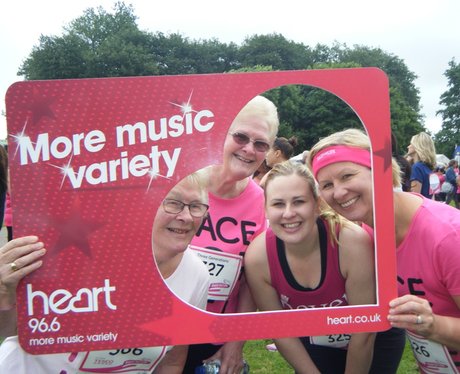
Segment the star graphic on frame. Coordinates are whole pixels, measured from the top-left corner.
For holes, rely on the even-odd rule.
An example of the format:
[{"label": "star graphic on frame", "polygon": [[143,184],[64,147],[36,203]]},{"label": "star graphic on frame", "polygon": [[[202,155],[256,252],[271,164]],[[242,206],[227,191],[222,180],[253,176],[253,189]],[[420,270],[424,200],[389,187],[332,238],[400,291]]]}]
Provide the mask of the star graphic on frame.
[{"label": "star graphic on frame", "polygon": [[392,160],[390,152],[384,152],[387,150],[391,150],[391,145],[389,140],[386,140],[385,145],[383,148],[375,151],[375,155],[380,157],[384,158],[384,170],[387,170],[390,166],[391,168],[391,160]]},{"label": "star graphic on frame", "polygon": [[59,232],[58,238],[51,251],[54,255],[70,248],[76,248],[88,257],[91,257],[91,249],[89,241],[89,236],[94,232],[104,225],[97,221],[83,218],[80,208],[79,210],[80,204],[77,200],[73,205],[73,206],[71,211],[67,217],[53,217],[51,223],[55,229]]},{"label": "star graphic on frame", "polygon": [[171,331],[175,328],[180,328],[187,329],[187,334],[190,336],[196,336],[205,337],[205,339],[213,339],[214,335],[211,331],[211,326],[215,318],[203,312],[194,310],[188,310],[184,305],[184,303],[176,298],[173,298],[172,314],[168,316],[142,324],[140,328],[164,337],[169,338],[171,335]]},{"label": "star graphic on frame", "polygon": [[32,126],[38,123],[43,117],[47,117],[53,119],[55,118],[54,112],[52,111],[51,106],[55,100],[54,98],[50,97],[46,97],[40,96],[37,89],[34,89],[33,96],[30,101],[29,101],[23,105],[23,108],[27,110],[31,113],[30,116],[31,120],[30,122]]}]

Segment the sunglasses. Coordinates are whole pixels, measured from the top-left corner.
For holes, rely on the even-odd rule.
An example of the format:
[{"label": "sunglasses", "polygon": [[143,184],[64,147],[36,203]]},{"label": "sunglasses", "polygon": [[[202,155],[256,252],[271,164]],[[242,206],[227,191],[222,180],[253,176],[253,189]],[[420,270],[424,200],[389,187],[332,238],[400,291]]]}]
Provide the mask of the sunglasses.
[{"label": "sunglasses", "polygon": [[269,150],[270,146],[267,142],[260,140],[254,140],[252,139],[247,135],[243,133],[237,132],[232,132],[234,133],[229,133],[233,138],[233,139],[237,144],[241,145],[245,145],[249,143],[249,142],[253,143],[254,147],[255,150],[259,152],[266,152]]}]

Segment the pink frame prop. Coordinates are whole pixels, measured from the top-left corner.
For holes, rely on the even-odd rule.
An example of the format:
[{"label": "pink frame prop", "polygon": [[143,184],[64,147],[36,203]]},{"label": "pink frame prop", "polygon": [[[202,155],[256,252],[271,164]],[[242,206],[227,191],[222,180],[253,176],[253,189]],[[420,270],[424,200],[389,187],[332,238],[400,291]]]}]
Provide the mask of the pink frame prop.
[{"label": "pink frame prop", "polygon": [[[391,172],[390,122],[388,80],[384,73],[374,68],[222,74],[18,82],[11,86],[6,97],[15,236],[38,235],[48,250],[42,269],[23,280],[18,288],[18,313],[20,344],[30,353],[46,353],[253,339],[383,330],[389,328],[386,318],[389,300],[396,296],[396,280]],[[153,260],[151,244],[152,221],[159,203],[173,185],[193,171],[221,161],[223,141],[233,118],[252,97],[274,88],[292,84],[302,84],[321,88],[341,98],[357,113],[372,141],[376,236],[377,305],[370,305],[246,314],[216,315],[198,310],[176,298],[163,283]],[[138,126],[140,130],[131,138],[122,128],[127,125]]]}]

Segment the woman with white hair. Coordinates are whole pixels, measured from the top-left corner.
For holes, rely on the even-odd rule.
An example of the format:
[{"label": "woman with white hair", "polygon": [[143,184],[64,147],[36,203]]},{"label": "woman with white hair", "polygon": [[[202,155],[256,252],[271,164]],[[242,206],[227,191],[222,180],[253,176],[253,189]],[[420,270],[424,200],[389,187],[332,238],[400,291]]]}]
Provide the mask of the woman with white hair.
[{"label": "woman with white hair", "polygon": [[[152,372],[156,374],[181,374],[187,354],[187,345],[170,346],[126,348],[124,354],[120,354],[119,350],[112,350],[34,355],[25,352],[19,344],[16,330],[17,322],[15,303],[17,284],[27,275],[39,270],[46,258],[46,249],[36,236],[27,236],[12,240],[0,248],[0,336],[7,338],[0,347],[0,373],[32,374],[65,373],[69,374],[102,372],[107,373],[127,373]],[[157,210],[152,229],[152,239],[153,255],[159,271],[169,288],[182,300],[196,307],[204,309],[206,305],[209,280],[209,274],[203,263],[188,246],[207,213],[208,203],[204,179],[197,173],[193,173],[173,187]],[[156,295],[151,295],[154,301]]]}]

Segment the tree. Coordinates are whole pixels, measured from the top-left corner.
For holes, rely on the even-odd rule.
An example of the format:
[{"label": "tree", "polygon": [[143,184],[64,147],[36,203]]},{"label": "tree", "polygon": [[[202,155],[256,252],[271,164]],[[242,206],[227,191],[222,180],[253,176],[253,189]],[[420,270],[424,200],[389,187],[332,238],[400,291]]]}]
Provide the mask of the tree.
[{"label": "tree", "polygon": [[235,43],[226,44],[218,42],[216,39],[207,40],[191,41],[187,38],[179,34],[175,33],[168,35],[158,32],[151,37],[150,44],[152,55],[159,67],[159,75],[195,74],[208,73],[222,73],[239,67],[239,63],[237,59],[237,47]]},{"label": "tree", "polygon": [[20,67],[18,74],[30,80],[39,79],[77,78],[90,77],[127,76],[158,74],[159,69],[149,49],[150,35],[139,30],[132,7],[120,2],[115,4],[113,14],[106,12],[102,7],[87,9],[82,16],[70,23],[61,37],[41,36],[39,46],[35,47],[30,55]]},{"label": "tree", "polygon": [[[368,67],[379,67],[389,76],[392,128],[399,144],[406,145],[414,134],[424,130],[419,104],[419,93],[414,83],[416,77],[399,58],[380,49],[356,45],[351,48],[336,42],[331,47],[319,44],[312,48],[303,44],[288,40],[280,34],[256,35],[246,38],[242,45],[220,43],[217,39],[203,40],[191,40],[180,34],[151,33],[139,30],[133,8],[121,2],[116,4],[111,14],[100,8],[86,10],[83,15],[69,24],[62,36],[41,36],[39,46],[35,47],[20,69],[19,74],[25,75],[26,79],[46,79],[69,78],[218,73],[237,71],[252,71]],[[299,149],[307,149],[320,137],[348,126],[362,126],[353,111],[335,96],[314,88],[305,86],[297,88],[287,87],[268,93],[279,109],[281,120],[279,136],[297,135],[299,139]]]},{"label": "tree", "polygon": [[345,44],[335,43],[331,48],[318,44],[314,51],[317,61],[323,61],[312,66],[316,68],[366,67],[377,67],[384,71],[387,75],[389,80],[390,92],[391,128],[396,138],[399,145],[408,145],[411,138],[415,134],[426,130],[422,123],[422,117],[420,114],[420,100],[419,91],[415,86],[414,82],[417,76],[409,70],[403,61],[395,56],[384,51],[379,48],[373,48],[357,45],[350,49]]},{"label": "tree", "polygon": [[300,43],[296,43],[292,41],[288,41],[283,35],[277,33],[265,35],[255,35],[246,39],[243,44],[239,49],[238,54],[241,66],[252,66],[259,65],[272,66],[273,70],[289,70],[304,69],[313,63],[312,54],[310,48]]},{"label": "tree", "polygon": [[445,107],[437,112],[437,114],[441,114],[443,122],[441,129],[435,136],[435,143],[438,154],[439,153],[445,154],[447,157],[452,158],[456,145],[460,145],[460,64],[457,64],[453,58],[449,63],[449,67],[444,74],[448,80],[448,90],[442,94],[438,103]]},{"label": "tree", "polygon": [[396,87],[390,87],[391,124],[391,128],[396,140],[399,149],[398,151],[403,154],[405,153],[405,149],[410,143],[411,137],[420,132],[424,132],[427,130],[420,124],[418,113],[409,104],[404,98],[401,90]]}]

